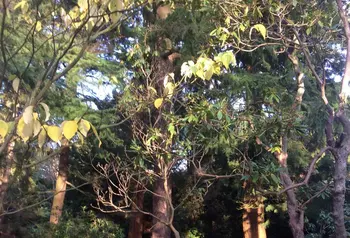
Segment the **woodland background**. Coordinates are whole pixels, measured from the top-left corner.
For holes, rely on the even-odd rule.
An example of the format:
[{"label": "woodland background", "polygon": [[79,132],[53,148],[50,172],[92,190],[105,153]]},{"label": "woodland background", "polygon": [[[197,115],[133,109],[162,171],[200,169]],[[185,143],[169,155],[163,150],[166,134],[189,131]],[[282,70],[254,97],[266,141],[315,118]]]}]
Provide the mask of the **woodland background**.
[{"label": "woodland background", "polygon": [[350,237],[349,175],[347,167],[350,150],[350,128],[348,96],[350,92],[350,49],[349,2],[338,0],[180,0],[173,1],[137,0],[0,0],[0,237],[150,237],[154,238],[179,237],[243,237],[247,238],[282,237]]}]

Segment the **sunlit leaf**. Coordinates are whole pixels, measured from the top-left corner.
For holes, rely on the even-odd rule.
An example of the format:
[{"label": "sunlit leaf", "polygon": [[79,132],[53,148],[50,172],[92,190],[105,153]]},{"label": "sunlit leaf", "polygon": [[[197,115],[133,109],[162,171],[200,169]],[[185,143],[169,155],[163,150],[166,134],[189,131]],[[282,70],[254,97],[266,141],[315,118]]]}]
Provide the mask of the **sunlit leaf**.
[{"label": "sunlit leaf", "polygon": [[63,135],[69,140],[75,135],[78,129],[78,125],[76,121],[66,121],[62,123]]},{"label": "sunlit leaf", "polygon": [[81,119],[78,125],[78,128],[81,134],[86,137],[89,130],[90,130],[91,126],[89,122],[83,119]]},{"label": "sunlit leaf", "polygon": [[28,124],[32,122],[33,120],[33,106],[29,106],[26,108],[25,109],[22,117],[26,125],[27,124]]},{"label": "sunlit leaf", "polygon": [[5,121],[1,120],[0,121],[0,136],[3,138],[5,138],[6,134],[7,135],[9,127],[8,125]]},{"label": "sunlit leaf", "polygon": [[158,98],[154,101],[154,105],[158,110],[160,108],[163,102],[163,98]]},{"label": "sunlit leaf", "polygon": [[50,138],[52,141],[57,142],[61,139],[62,135],[62,129],[60,127],[54,126],[48,126],[47,129],[47,133]]},{"label": "sunlit leaf", "polygon": [[20,81],[19,78],[16,77],[12,82],[12,86],[15,92],[17,93],[19,89],[19,85]]},{"label": "sunlit leaf", "polygon": [[265,26],[261,24],[257,24],[252,27],[257,30],[262,36],[265,40],[267,36],[267,30]]}]

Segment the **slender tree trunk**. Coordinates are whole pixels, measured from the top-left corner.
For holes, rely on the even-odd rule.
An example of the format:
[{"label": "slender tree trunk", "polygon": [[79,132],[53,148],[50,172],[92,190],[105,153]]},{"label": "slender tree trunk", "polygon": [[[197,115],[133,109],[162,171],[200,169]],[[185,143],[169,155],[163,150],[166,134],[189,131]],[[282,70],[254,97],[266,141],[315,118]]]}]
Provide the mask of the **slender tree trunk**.
[{"label": "slender tree trunk", "polygon": [[[286,192],[287,198],[287,207],[289,218],[289,223],[294,238],[304,238],[304,211],[299,209],[299,205],[294,191],[295,190],[291,189]],[[293,183],[288,173],[286,172],[281,172],[280,175],[281,180],[284,187],[286,188],[292,185],[293,185]]]},{"label": "slender tree trunk", "polygon": [[156,218],[153,219],[152,238],[171,238],[171,229],[166,223],[170,222],[171,217],[169,204],[172,202],[167,200],[169,200],[168,195],[172,196],[171,195],[171,186],[168,180],[165,175],[160,175],[156,180],[154,184],[153,207],[153,214]]},{"label": "slender tree trunk", "polygon": [[[294,238],[304,238],[304,210],[299,209],[299,205],[294,189],[289,189],[291,190],[286,191],[287,201],[287,208],[289,216],[289,223]],[[284,152],[274,154],[279,161],[280,167],[280,177],[283,187],[285,188],[289,187],[293,185],[293,181],[292,181],[288,172],[287,166],[287,162],[288,154],[286,150],[287,145],[286,138],[283,139],[282,147]]]},{"label": "slender tree trunk", "polygon": [[62,151],[60,154],[59,165],[59,170],[56,182],[56,186],[55,193],[52,206],[50,218],[50,223],[53,224],[58,224],[61,216],[64,203],[65,194],[66,188],[66,184],[68,176],[68,163],[69,151],[69,147],[67,143],[66,142],[63,146]]},{"label": "slender tree trunk", "polygon": [[[6,153],[4,164],[2,165],[0,177],[0,214],[4,214],[4,205],[6,197],[7,190],[8,188],[9,178],[11,173],[11,169],[14,159],[14,148],[15,142],[10,142],[7,147],[7,155]],[[3,224],[4,220],[4,216],[0,216],[0,224]]]},{"label": "slender tree trunk", "polygon": [[[338,149],[338,153],[335,157],[335,164],[334,177],[333,175],[334,180],[333,201],[333,213],[335,228],[335,238],[346,238],[347,236],[344,219],[344,209],[346,184],[347,170],[347,160],[349,153],[346,148],[343,147]],[[350,147],[348,145],[344,147]]]},{"label": "slender tree trunk", "polygon": [[[144,217],[142,213],[137,211],[139,210],[137,209],[143,210],[144,204],[144,191],[138,191],[140,192],[136,192],[135,201],[135,205],[133,205],[132,209],[135,210],[135,214],[130,218],[129,229],[128,234],[128,238],[142,238],[144,229],[143,224],[143,219]],[[137,186],[136,190],[142,189]]]}]

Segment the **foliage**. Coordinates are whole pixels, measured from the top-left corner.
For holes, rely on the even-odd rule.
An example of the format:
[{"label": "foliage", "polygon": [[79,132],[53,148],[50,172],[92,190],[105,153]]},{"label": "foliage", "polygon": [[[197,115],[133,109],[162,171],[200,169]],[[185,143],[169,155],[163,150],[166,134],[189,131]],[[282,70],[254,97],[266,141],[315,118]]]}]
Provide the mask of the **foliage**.
[{"label": "foliage", "polygon": [[124,230],[117,224],[115,224],[107,218],[99,218],[94,212],[90,211],[83,211],[75,217],[71,216],[66,213],[63,217],[62,221],[57,227],[52,227],[48,224],[36,224],[36,226],[32,228],[32,231],[30,231],[31,237],[46,237],[50,233],[50,237],[57,238],[67,238],[80,237],[87,238],[91,237],[114,238],[120,238],[125,237]]}]

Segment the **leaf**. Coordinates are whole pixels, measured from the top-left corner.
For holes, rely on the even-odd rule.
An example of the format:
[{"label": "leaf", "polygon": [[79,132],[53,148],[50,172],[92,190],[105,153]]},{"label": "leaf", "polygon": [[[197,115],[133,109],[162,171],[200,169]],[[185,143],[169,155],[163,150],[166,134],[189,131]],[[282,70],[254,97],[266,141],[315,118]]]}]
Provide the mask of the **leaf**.
[{"label": "leaf", "polygon": [[162,98],[158,98],[154,101],[154,105],[158,110],[160,108],[163,102],[163,99]]},{"label": "leaf", "polygon": [[220,121],[223,117],[223,115],[222,111],[219,111],[217,114],[218,121],[219,119]]},{"label": "leaf", "polygon": [[6,134],[7,136],[8,130],[9,128],[7,123],[5,121],[1,120],[0,121],[0,136],[3,138],[5,138]]},{"label": "leaf", "polygon": [[44,108],[46,117],[45,120],[46,121],[49,119],[50,115],[49,109],[48,105],[42,102],[39,104]]},{"label": "leaf", "polygon": [[85,137],[87,136],[87,134],[91,127],[89,122],[83,119],[81,119],[78,125],[78,128],[81,134]]},{"label": "leaf", "polygon": [[168,82],[165,87],[165,91],[168,97],[170,98],[172,97],[174,92],[175,86],[172,82]]},{"label": "leaf", "polygon": [[69,141],[76,133],[78,129],[78,125],[76,121],[64,121],[62,124],[63,134]]},{"label": "leaf", "polygon": [[34,137],[38,135],[40,131],[41,127],[41,125],[39,121],[38,120],[34,120],[33,123],[33,135]]},{"label": "leaf", "polygon": [[43,127],[39,134],[38,139],[38,144],[39,148],[43,148],[42,147],[46,141],[47,133],[45,129]]},{"label": "leaf", "polygon": [[176,133],[174,124],[172,123],[170,123],[168,127],[168,131],[170,132],[171,135],[170,136],[172,139],[173,137]]},{"label": "leaf", "polygon": [[62,135],[62,129],[60,127],[56,126],[48,126],[47,129],[47,133],[51,140],[55,142],[57,142],[61,139]]},{"label": "leaf", "polygon": [[115,13],[110,14],[110,18],[112,22],[113,23],[117,23],[120,19],[122,16],[123,15],[119,12],[116,12],[123,10],[124,6],[123,1],[121,0],[113,0],[115,1],[110,1],[110,3],[108,5],[109,10]]},{"label": "leaf", "polygon": [[23,118],[25,124],[28,124],[32,122],[33,120],[33,106],[27,106],[29,107],[25,108],[23,115],[22,119]]},{"label": "leaf", "polygon": [[279,184],[279,181],[275,174],[271,174],[271,177],[273,181],[277,184]]},{"label": "leaf", "polygon": [[91,127],[93,131],[93,132],[99,141],[99,148],[102,144],[102,143],[98,135],[96,128],[90,123]]},{"label": "leaf", "polygon": [[265,40],[267,36],[267,30],[265,26],[261,24],[257,24],[252,27],[257,30],[262,36]]},{"label": "leaf", "polygon": [[225,52],[221,57],[222,62],[226,69],[229,69],[229,65],[232,63],[233,64],[235,64],[236,60],[235,61],[235,57],[233,53],[234,52],[229,51],[227,52]]},{"label": "leaf", "polygon": [[308,29],[307,27],[306,34],[309,35],[310,35],[312,29],[311,28],[310,26]]},{"label": "leaf", "polygon": [[19,85],[20,81],[19,78],[16,77],[12,82],[12,86],[15,92],[17,93],[19,89]]},{"label": "leaf", "polygon": [[40,32],[42,29],[42,23],[39,21],[37,21],[36,26],[36,31]]},{"label": "leaf", "polygon": [[24,116],[23,118],[22,116],[18,123],[17,128],[17,133],[23,140],[25,143],[33,134],[33,121],[30,123],[26,124],[24,120]]}]

